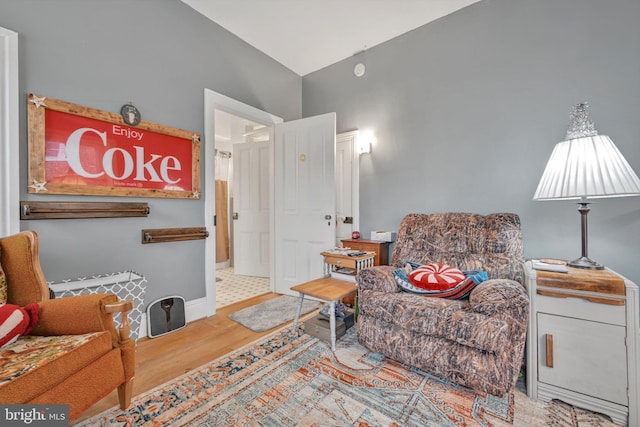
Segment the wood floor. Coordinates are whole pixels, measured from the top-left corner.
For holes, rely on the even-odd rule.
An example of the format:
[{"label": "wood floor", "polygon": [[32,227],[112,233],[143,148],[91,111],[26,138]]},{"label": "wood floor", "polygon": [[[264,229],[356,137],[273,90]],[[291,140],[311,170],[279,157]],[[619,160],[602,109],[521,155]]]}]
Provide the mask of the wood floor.
[{"label": "wood floor", "polygon": [[[259,333],[254,332],[229,319],[228,315],[243,308],[280,296],[279,294],[268,293],[218,309],[216,315],[189,323],[185,328],[157,338],[143,338],[138,341],[136,355],[136,374],[134,380],[133,397],[166,382],[202,365],[218,358],[280,328],[280,325],[272,330]],[[97,403],[79,417],[76,422],[86,419],[118,404],[117,392],[115,391]]]}]

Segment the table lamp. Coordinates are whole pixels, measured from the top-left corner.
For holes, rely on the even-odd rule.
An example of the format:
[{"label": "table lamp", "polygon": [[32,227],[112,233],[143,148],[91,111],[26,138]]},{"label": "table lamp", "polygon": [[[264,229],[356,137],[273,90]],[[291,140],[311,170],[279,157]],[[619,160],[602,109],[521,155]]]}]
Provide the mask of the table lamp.
[{"label": "table lamp", "polygon": [[590,210],[587,199],[640,195],[640,180],[623,156],[608,136],[598,134],[589,118],[587,102],[575,105],[570,117],[570,123],[564,141],[557,143],[546,166],[534,196],[533,200],[558,200],[579,199],[578,205],[581,216],[582,256],[568,263],[569,266],[588,269],[604,269],[602,265],[588,258],[587,215]]}]

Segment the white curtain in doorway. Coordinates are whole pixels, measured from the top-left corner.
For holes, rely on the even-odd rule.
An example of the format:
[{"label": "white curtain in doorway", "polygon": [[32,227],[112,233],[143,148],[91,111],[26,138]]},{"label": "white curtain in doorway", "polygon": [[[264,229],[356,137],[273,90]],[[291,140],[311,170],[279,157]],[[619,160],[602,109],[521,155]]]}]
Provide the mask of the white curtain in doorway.
[{"label": "white curtain in doorway", "polygon": [[229,179],[229,167],[231,155],[231,152],[215,149],[215,180],[228,181]]}]

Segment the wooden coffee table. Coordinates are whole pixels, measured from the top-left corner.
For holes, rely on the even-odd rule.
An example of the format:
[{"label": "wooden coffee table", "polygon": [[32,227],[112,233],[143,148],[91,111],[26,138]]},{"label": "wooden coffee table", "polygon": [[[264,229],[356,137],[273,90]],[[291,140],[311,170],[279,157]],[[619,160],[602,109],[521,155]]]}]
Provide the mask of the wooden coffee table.
[{"label": "wooden coffee table", "polygon": [[301,310],[305,295],[319,299],[329,303],[331,348],[335,352],[336,333],[335,328],[336,323],[335,316],[335,306],[336,302],[357,290],[355,283],[350,282],[329,277],[325,277],[291,287],[291,290],[299,292],[298,304],[292,330],[295,332],[296,330]]}]

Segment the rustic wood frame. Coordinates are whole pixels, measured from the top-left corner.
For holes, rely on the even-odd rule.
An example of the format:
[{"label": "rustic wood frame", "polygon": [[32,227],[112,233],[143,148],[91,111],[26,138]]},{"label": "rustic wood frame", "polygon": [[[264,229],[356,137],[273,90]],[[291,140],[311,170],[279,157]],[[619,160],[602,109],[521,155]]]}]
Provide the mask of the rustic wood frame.
[{"label": "rustic wood frame", "polygon": [[[109,112],[82,106],[51,98],[44,97],[29,93],[28,98],[28,186],[29,193],[48,194],[59,194],[109,196],[150,197],[200,199],[201,195],[200,186],[200,135],[195,133],[150,122],[142,121],[135,127],[128,126],[119,114]],[[191,141],[192,147],[192,190],[188,191],[145,188],[119,187],[46,182],[45,169],[45,109],[67,113],[128,127],[171,136]]]}]

